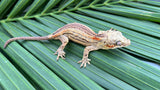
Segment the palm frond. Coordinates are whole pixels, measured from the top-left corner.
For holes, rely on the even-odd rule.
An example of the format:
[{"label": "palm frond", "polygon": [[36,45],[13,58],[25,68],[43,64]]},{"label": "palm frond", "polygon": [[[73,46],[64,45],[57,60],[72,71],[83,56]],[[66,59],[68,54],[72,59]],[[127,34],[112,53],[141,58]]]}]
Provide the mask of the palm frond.
[{"label": "palm frond", "polygon": [[[117,90],[121,89],[130,90],[143,89],[147,90],[156,89],[160,89],[160,71],[152,65],[146,63],[142,60],[153,62],[160,64],[160,39],[160,32],[159,34],[160,27],[159,23],[160,21],[159,2],[152,1],[136,0],[133,2],[135,0],[47,0],[49,1],[41,0],[1,0],[0,5],[0,51],[1,49],[0,57],[1,61],[0,62],[0,89],[7,89],[11,88],[16,89],[82,89],[91,89],[95,90],[108,89]],[[14,37],[29,36],[45,36],[52,33],[64,25],[71,22],[76,22],[84,24],[90,27],[96,32],[100,30],[107,30],[113,27],[113,28],[118,30],[122,32],[126,37],[130,39],[132,43],[129,47],[112,50],[101,50],[95,51],[90,53],[90,58],[92,59],[91,64],[86,67],[88,68],[80,68],[76,61],[81,60],[84,46],[71,42],[67,45],[65,49],[66,55],[66,60],[60,59],[57,63],[56,58],[57,56],[53,54],[61,44],[60,41],[22,41],[12,42],[5,50],[3,47],[4,43],[10,38]]]}]

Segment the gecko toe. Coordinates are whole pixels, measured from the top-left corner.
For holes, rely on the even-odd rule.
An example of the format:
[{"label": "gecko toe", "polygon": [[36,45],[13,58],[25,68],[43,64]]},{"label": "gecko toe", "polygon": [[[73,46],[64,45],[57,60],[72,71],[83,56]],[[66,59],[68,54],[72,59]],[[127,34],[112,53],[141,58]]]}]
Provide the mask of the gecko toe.
[{"label": "gecko toe", "polygon": [[59,60],[59,56],[57,56],[57,62]]},{"label": "gecko toe", "polygon": [[81,63],[83,61],[81,60],[76,63]]},{"label": "gecko toe", "polygon": [[61,58],[64,59],[65,59],[65,56],[61,55]]},{"label": "gecko toe", "polygon": [[91,60],[92,59],[90,59],[86,58],[88,59],[84,59],[77,62],[77,63],[81,63],[80,67],[83,68],[81,67],[86,67],[88,63],[89,65]]},{"label": "gecko toe", "polygon": [[58,54],[57,51],[53,54],[56,55]]},{"label": "gecko toe", "polygon": [[58,50],[54,53],[57,54],[58,54],[57,59],[58,61],[59,57],[63,59],[65,59],[65,52],[62,50]]},{"label": "gecko toe", "polygon": [[90,65],[90,62],[87,63]]},{"label": "gecko toe", "polygon": [[81,64],[80,67],[81,69],[83,66],[83,64]]},{"label": "gecko toe", "polygon": [[84,63],[84,69],[86,67],[86,63]]}]

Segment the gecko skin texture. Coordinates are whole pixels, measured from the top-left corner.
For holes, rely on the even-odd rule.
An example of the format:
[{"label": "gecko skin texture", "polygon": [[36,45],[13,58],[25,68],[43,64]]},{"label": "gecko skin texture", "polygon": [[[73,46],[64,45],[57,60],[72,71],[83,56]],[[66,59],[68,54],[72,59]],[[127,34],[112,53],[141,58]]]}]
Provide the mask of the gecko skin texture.
[{"label": "gecko skin texture", "polygon": [[58,60],[60,56],[63,59],[65,59],[65,52],[63,51],[65,47],[69,41],[70,40],[74,41],[75,42],[83,45],[86,46],[83,53],[83,57],[82,60],[78,61],[78,63],[81,63],[80,67],[86,67],[86,64],[90,64],[91,59],[88,58],[89,52],[100,49],[113,49],[123,47],[125,47],[131,44],[131,41],[123,36],[121,32],[116,30],[112,30],[112,29],[105,31],[99,31],[99,33],[97,34],[91,29],[88,27],[82,24],[78,23],[70,23],[60,28],[52,34],[51,34],[47,36],[41,37],[18,37],[12,38],[7,41],[4,46],[4,48],[11,42],[17,40],[46,40],[53,39],[57,40],[57,39],[61,41],[62,43],[60,47],[59,47],[55,53],[56,54],[58,54],[57,59]]}]

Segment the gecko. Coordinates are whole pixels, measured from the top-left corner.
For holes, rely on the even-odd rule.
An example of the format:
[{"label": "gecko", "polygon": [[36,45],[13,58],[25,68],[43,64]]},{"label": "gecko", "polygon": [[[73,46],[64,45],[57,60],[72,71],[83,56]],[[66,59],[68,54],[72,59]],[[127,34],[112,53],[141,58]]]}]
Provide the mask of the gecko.
[{"label": "gecko", "polygon": [[69,40],[80,44],[86,46],[84,50],[82,60],[78,61],[78,63],[81,63],[80,67],[86,67],[87,64],[90,64],[91,59],[88,58],[90,52],[95,50],[102,49],[112,49],[129,46],[131,43],[131,41],[125,37],[124,37],[120,31],[114,30],[111,28],[110,30],[104,31],[99,31],[98,34],[93,31],[92,29],[85,25],[78,23],[69,23],[58,29],[53,33],[47,36],[37,37],[17,37],[9,39],[4,45],[4,48],[6,48],[9,43],[16,40],[48,40],[52,39],[56,40],[60,40],[62,44],[60,46],[55,53],[55,55],[58,54],[57,59],[58,60],[60,58],[65,59],[65,54],[64,49],[67,44],[68,44]]}]

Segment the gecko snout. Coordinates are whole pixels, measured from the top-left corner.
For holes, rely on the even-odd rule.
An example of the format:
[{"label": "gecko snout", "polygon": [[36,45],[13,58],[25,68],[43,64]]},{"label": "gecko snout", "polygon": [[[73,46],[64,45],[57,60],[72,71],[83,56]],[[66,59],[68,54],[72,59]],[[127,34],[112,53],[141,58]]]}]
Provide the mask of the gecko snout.
[{"label": "gecko snout", "polygon": [[125,38],[124,42],[123,40],[121,46],[119,47],[126,47],[130,45],[131,43],[131,41],[129,39]]},{"label": "gecko snout", "polygon": [[131,43],[132,42],[128,39],[125,41],[127,41],[125,46],[129,46]]}]

